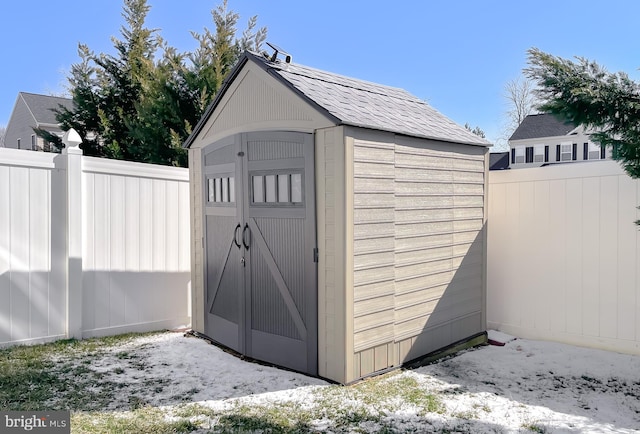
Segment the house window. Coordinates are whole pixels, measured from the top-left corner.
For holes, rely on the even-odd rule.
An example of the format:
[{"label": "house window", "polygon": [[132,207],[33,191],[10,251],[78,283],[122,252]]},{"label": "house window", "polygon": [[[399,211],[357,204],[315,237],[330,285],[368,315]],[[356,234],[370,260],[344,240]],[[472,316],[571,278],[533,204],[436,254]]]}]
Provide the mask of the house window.
[{"label": "house window", "polygon": [[251,175],[251,182],[252,192],[251,196],[253,205],[301,205],[303,201],[302,173],[285,173],[281,172],[273,173],[263,173]]},{"label": "house window", "polygon": [[541,162],[539,163],[545,162],[545,146],[543,145],[536,145],[534,146],[533,155],[533,162]]},{"label": "house window", "polygon": [[21,140],[19,137],[17,140],[17,148],[20,149],[21,149]]},{"label": "house window", "polygon": [[515,148],[515,163],[525,163],[525,148],[523,147],[517,147],[519,148]]},{"label": "house window", "polygon": [[31,148],[32,150],[36,150],[37,149],[36,142],[36,138],[35,134],[32,134],[31,137]]},{"label": "house window", "polygon": [[534,148],[532,147],[527,147],[526,149],[525,160],[526,158],[526,163],[532,163],[534,160]]},{"label": "house window", "polygon": [[227,204],[235,202],[235,184],[233,176],[221,176],[219,177],[212,177],[207,179],[207,201],[211,204]]},{"label": "house window", "polygon": [[573,147],[571,143],[562,143],[560,146],[560,161],[571,161],[572,159],[572,155]]},{"label": "house window", "polygon": [[601,147],[597,144],[590,142],[587,144],[586,142],[585,144],[588,150],[588,160],[598,160],[602,158],[601,151]]}]

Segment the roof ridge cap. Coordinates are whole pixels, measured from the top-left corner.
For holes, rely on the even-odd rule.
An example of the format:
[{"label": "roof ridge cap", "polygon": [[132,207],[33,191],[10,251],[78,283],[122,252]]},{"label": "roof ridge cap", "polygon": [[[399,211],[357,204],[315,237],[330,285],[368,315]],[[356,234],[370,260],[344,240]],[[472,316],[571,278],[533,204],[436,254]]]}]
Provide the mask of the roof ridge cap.
[{"label": "roof ridge cap", "polygon": [[355,89],[369,93],[379,95],[421,103],[431,107],[427,102],[414,95],[405,89],[400,87],[386,85],[366,80],[356,78],[341,74],[334,73],[300,64],[289,64],[299,68],[313,70],[325,75],[338,77],[353,81],[353,82],[367,84],[374,88],[387,89],[403,93],[406,98],[400,98],[396,95],[391,95],[388,93],[381,91],[375,91],[373,90],[337,82],[306,74],[302,71],[293,71],[285,66],[270,64],[268,66],[275,70],[286,72],[295,75],[308,78],[310,79],[333,84],[346,88]]}]

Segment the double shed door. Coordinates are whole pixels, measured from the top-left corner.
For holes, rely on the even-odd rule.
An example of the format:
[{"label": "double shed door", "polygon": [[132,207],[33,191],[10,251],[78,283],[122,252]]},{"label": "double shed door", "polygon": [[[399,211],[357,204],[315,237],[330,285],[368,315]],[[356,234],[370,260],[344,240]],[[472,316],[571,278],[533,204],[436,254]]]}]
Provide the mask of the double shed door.
[{"label": "double shed door", "polygon": [[313,138],[311,134],[287,132],[238,133],[203,149],[204,171],[206,254],[205,330],[209,337],[247,356],[311,374],[317,374],[317,289],[314,160]]}]

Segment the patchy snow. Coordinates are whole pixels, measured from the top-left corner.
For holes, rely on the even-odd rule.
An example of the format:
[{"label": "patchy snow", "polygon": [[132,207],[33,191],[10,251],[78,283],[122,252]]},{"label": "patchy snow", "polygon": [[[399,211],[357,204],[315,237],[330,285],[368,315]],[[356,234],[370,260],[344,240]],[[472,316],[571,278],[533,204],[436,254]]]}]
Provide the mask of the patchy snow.
[{"label": "patchy snow", "polygon": [[513,431],[522,426],[537,426],[549,432],[579,432],[612,433],[637,432],[640,427],[640,357],[577,347],[555,343],[524,340],[515,340],[502,347],[490,346],[467,352],[402,375],[415,375],[435,387],[454,392],[446,400],[446,407],[454,412],[462,412],[485,408],[488,422]]},{"label": "patchy snow", "polygon": [[187,337],[182,333],[163,333],[140,337],[113,347],[107,353],[92,361],[91,370],[100,373],[104,382],[116,383],[122,390],[123,401],[112,402],[112,409],[120,409],[128,404],[127,395],[135,394],[146,404],[153,406],[171,405],[181,403],[214,400],[225,406],[222,400],[259,394],[273,394],[279,391],[290,391],[306,386],[328,384],[322,380],[260,364],[244,361],[199,338]]},{"label": "patchy snow", "polygon": [[[350,410],[380,415],[377,419],[363,420],[356,428],[362,432],[376,432],[390,426],[397,432],[460,432],[631,433],[640,430],[640,357],[553,343],[518,339],[510,340],[503,346],[486,346],[466,351],[427,366],[389,376],[387,382],[405,378],[418,384],[422,391],[437,395],[445,411],[424,414],[412,403],[393,398],[384,404],[384,412],[378,404],[364,403],[355,387],[329,388],[328,382],[300,374],[242,360],[203,340],[178,333],[165,333],[141,337],[121,345],[92,362],[91,369],[101,372],[106,380],[123,384],[123,395],[135,392],[146,404],[164,407],[170,416],[171,409],[185,403],[196,403],[216,411],[231,411],[239,406],[291,406],[298,409],[312,409],[322,401],[326,406],[327,398],[321,392],[342,393],[334,403]],[[331,414],[320,412],[310,423],[309,429],[326,432],[344,432],[334,426]],[[126,409],[125,400],[113,403],[113,410]]]}]

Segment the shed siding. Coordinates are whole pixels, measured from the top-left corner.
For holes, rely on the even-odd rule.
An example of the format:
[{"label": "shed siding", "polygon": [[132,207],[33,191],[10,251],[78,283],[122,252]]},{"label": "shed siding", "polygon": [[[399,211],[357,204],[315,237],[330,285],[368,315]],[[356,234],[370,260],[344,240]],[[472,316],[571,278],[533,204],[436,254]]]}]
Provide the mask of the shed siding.
[{"label": "shed siding", "polygon": [[345,221],[344,190],[345,180],[343,128],[337,127],[317,131],[315,136],[316,144],[317,231],[319,253],[318,274],[318,372],[320,376],[340,381],[345,381],[346,370],[345,365],[346,350],[345,337],[346,319],[345,300]]},{"label": "shed siding", "polygon": [[192,144],[190,148],[198,148],[206,146],[223,138],[237,133],[255,131],[271,131],[275,130],[311,132],[318,128],[334,126],[327,119],[281,83],[275,80],[257,65],[249,62],[240,72],[204,126],[201,132]]},{"label": "shed siding", "polygon": [[396,163],[395,254],[396,276],[395,336],[397,344],[398,362],[404,362],[484,330],[482,319],[484,292],[484,269],[485,247],[484,238],[485,149],[481,148],[403,138],[396,143]]},{"label": "shed siding", "polygon": [[192,310],[191,314],[193,330],[204,333],[204,250],[203,241],[204,237],[203,226],[203,214],[202,169],[202,154],[201,149],[189,149],[189,156],[190,163],[189,168],[191,212],[191,294],[192,301],[191,305]]},{"label": "shed siding", "polygon": [[414,139],[386,133],[375,133],[351,128],[346,131],[355,137],[353,149],[353,240],[354,260],[352,272],[353,278],[353,318],[347,317],[353,325],[353,363],[346,382],[395,366],[443,347],[484,330],[485,252],[484,230],[485,214],[486,148]]},{"label": "shed siding", "polygon": [[[394,235],[393,231],[394,191],[394,146],[392,133],[373,140],[354,140],[353,154],[354,180],[353,204],[354,214],[354,331],[354,348],[356,352],[366,349],[373,349],[393,341],[394,325]],[[375,350],[362,356],[363,365],[360,369],[361,372],[373,371],[380,362],[375,360]],[[387,355],[388,351],[378,350],[378,355],[383,354]]]}]

